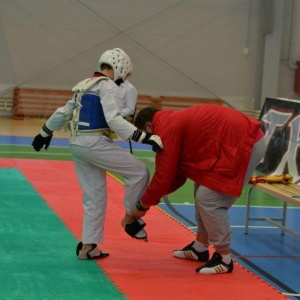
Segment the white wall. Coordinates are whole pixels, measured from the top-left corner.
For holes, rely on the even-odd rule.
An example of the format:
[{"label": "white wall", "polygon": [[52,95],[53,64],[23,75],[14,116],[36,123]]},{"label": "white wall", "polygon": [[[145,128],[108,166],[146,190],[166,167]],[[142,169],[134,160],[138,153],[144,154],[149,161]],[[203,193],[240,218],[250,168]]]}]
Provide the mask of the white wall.
[{"label": "white wall", "polygon": [[[300,24],[297,20],[300,15],[300,5],[297,0],[200,0],[79,0],[0,0],[0,86],[19,86],[61,89],[70,89],[79,81],[92,75],[101,53],[110,48],[119,47],[124,49],[131,57],[134,67],[134,74],[131,81],[137,87],[139,92],[154,95],[171,95],[222,98],[237,107],[257,108],[261,96],[262,74],[265,27],[272,25],[272,16],[269,10],[264,10],[264,3],[276,5],[276,1],[285,1],[281,46],[281,56],[279,72],[278,97],[300,99],[293,91],[295,70],[291,67],[289,61],[300,60]],[[293,3],[296,17],[291,28],[291,11]],[[244,55],[245,48],[249,48],[249,55]],[[290,38],[291,29],[293,33],[292,42]]]}]

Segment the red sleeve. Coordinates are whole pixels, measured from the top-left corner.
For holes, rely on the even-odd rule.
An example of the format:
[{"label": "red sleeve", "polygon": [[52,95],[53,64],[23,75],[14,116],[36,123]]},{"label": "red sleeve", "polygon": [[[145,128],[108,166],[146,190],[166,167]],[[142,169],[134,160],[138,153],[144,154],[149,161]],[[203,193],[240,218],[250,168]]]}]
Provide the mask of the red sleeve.
[{"label": "red sleeve", "polygon": [[187,179],[186,177],[179,174],[177,174],[174,179],[167,193],[168,194],[169,194],[175,191],[181,187],[186,181]]},{"label": "red sleeve", "polygon": [[161,132],[154,133],[161,136],[164,148],[162,152],[157,152],[155,162],[155,172],[149,185],[144,195],[141,200],[144,204],[149,205],[155,205],[159,203],[161,198],[166,195],[180,187],[187,179],[177,174],[177,169],[181,146],[181,136],[180,131],[172,130],[168,130],[164,130]]}]

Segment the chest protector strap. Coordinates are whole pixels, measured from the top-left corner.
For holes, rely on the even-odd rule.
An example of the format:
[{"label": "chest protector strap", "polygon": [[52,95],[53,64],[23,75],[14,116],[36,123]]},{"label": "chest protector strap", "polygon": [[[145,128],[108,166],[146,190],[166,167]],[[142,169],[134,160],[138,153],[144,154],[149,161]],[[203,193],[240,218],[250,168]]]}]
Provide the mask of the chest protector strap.
[{"label": "chest protector strap", "polygon": [[104,77],[98,77],[96,78],[92,78],[86,79],[76,85],[72,90],[76,92],[75,101],[75,107],[73,111],[73,117],[71,121],[71,129],[72,133],[79,131],[87,131],[92,132],[98,130],[98,129],[109,128],[105,118],[99,95],[89,93],[89,89],[94,85],[101,80],[108,78]]}]

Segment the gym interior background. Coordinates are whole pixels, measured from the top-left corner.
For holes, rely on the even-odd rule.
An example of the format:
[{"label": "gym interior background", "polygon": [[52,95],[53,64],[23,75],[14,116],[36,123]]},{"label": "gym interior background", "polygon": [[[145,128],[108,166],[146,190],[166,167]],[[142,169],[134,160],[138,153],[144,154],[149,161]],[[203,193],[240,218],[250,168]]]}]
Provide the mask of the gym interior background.
[{"label": "gym interior background", "polygon": [[[300,100],[300,72],[298,68],[300,59],[300,2],[294,0],[95,0],[0,0],[0,127],[1,157],[66,160],[71,159],[65,139],[62,148],[54,144],[48,151],[38,158],[30,146],[33,137],[44,122],[46,115],[34,119],[30,116],[24,116],[24,120],[14,120],[14,92],[16,88],[27,88],[70,91],[80,80],[91,76],[96,69],[99,57],[105,50],[119,47],[125,50],[131,58],[134,68],[131,80],[138,90],[139,94],[154,97],[176,97],[186,101],[190,98],[220,99],[228,106],[247,112],[260,111],[266,97]],[[235,207],[238,220],[233,219],[233,232],[235,236],[235,250],[245,254],[248,261],[247,266],[288,296],[298,298],[299,251],[298,240],[290,235],[282,236],[278,232],[260,231],[247,237],[243,231],[242,207]],[[46,295],[47,300],[56,290],[58,295],[66,290],[65,280],[61,280],[61,264],[57,270],[57,281],[50,293],[46,288],[49,284],[49,280],[37,290],[35,273],[45,275],[44,266],[40,273],[35,269],[32,273],[25,271],[27,277],[20,290],[12,278],[22,281],[17,267],[26,260],[26,266],[36,267],[37,257],[25,250],[21,258],[12,264],[7,255],[7,249],[16,250],[19,258],[19,248],[8,246],[15,241],[8,240],[2,250],[4,268],[2,294],[7,297],[6,291],[12,292],[22,298],[27,295]],[[185,203],[188,207],[187,216],[193,219],[192,204],[192,189],[171,196],[172,203],[181,201],[190,197],[190,204]],[[71,279],[72,300],[77,297],[78,290],[74,289],[74,279],[83,280],[82,267],[76,265],[76,276],[71,272],[66,275]],[[65,265],[68,260],[65,247],[56,250]],[[142,152],[140,156],[148,166],[153,168],[153,158],[146,157],[147,152]],[[298,210],[292,209],[293,217],[288,219],[298,227]],[[55,132],[55,138],[67,138],[69,133]],[[238,288],[244,282],[236,279],[234,287]],[[237,204],[243,205],[246,199],[243,195]],[[172,290],[176,291],[176,286],[170,281]],[[258,290],[252,289],[256,300]],[[199,282],[193,286],[197,292]],[[61,289],[57,289],[57,282],[61,284]],[[251,288],[252,278],[247,284]],[[91,281],[93,288],[99,287]],[[71,239],[70,248],[75,243]],[[235,253],[235,261],[240,258]],[[45,263],[44,256],[39,259]],[[22,214],[26,224],[26,215]],[[16,145],[9,144],[16,140]],[[26,242],[17,244],[24,246]]]},{"label": "gym interior background", "polygon": [[120,47],[130,55],[134,68],[133,76],[131,80],[141,94],[147,94],[155,97],[164,96],[191,97],[222,99],[229,106],[242,110],[260,110],[266,97],[278,97],[294,99],[300,99],[300,80],[297,73],[297,68],[300,57],[300,6],[299,1],[291,0],[159,0],[33,0],[0,0],[0,116],[11,117],[13,108],[13,91],[15,87],[27,87],[60,90],[69,90],[83,78],[90,77],[97,68],[97,63],[102,52],[115,47]]}]

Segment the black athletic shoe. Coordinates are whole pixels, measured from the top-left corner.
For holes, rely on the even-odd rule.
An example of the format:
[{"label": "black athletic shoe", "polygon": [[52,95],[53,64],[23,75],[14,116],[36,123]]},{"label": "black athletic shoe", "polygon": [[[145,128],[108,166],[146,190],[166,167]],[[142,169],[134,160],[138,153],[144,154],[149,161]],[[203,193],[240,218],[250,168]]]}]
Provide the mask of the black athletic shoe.
[{"label": "black athletic shoe", "polygon": [[200,274],[212,274],[231,273],[233,270],[233,261],[231,260],[232,261],[228,264],[227,264],[222,261],[222,257],[219,253],[215,252],[210,260],[204,265],[196,269],[196,272]]},{"label": "black athletic shoe", "polygon": [[205,262],[209,260],[209,251],[207,250],[200,252],[196,251],[192,246],[194,242],[192,242],[192,243],[188,245],[181,250],[175,250],[173,251],[173,255],[178,258],[194,260],[199,261],[203,261]]}]

